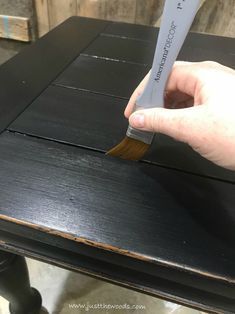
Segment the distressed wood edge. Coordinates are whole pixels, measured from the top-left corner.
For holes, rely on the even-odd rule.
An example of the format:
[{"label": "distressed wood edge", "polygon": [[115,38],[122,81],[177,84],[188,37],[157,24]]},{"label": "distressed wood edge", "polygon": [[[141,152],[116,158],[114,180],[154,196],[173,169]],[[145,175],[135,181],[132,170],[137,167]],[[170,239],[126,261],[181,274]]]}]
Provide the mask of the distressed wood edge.
[{"label": "distressed wood edge", "polygon": [[20,41],[27,42],[31,41],[30,31],[29,24],[29,18],[17,16],[0,15],[0,36],[1,38],[18,40]]},{"label": "distressed wood edge", "polygon": [[35,224],[0,214],[0,219],[5,221],[10,222],[40,231],[45,233],[64,238],[69,240],[87,245],[93,247],[126,256],[140,260],[148,262],[160,264],[167,267],[172,267],[181,271],[189,272],[197,274],[206,277],[226,282],[230,284],[235,284],[235,279],[229,279],[225,277],[217,275],[213,275],[207,272],[189,267],[180,265],[180,264],[169,262],[164,261],[160,259],[156,259],[151,257],[147,255],[140,254],[136,252],[123,249],[115,246],[85,238],[76,236],[72,234],[63,232],[58,230]]},{"label": "distressed wood edge", "polygon": [[0,241],[0,249],[12,253],[36,260],[42,262],[46,263],[72,271],[91,277],[95,279],[104,281],[108,283],[117,285],[118,286],[138,292],[143,293],[152,297],[159,298],[164,301],[173,302],[183,306],[186,306],[199,311],[205,311],[207,313],[201,312],[201,314],[211,313],[218,314],[220,310],[215,309],[203,303],[196,302],[190,299],[177,295],[172,294],[172,293],[159,290],[146,286],[142,286],[136,282],[134,283],[128,280],[121,281],[116,278],[111,277],[110,274],[102,274],[92,270],[88,270],[82,266],[76,267],[72,265],[57,259],[56,260],[44,255],[44,256],[34,252],[32,252],[17,246],[9,244],[5,241]]}]

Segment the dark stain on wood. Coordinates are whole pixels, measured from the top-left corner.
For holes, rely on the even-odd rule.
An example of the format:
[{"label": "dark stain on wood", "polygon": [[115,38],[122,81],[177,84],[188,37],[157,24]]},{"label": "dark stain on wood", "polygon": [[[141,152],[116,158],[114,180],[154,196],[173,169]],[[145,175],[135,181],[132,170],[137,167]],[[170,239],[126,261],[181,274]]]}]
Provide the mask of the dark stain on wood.
[{"label": "dark stain on wood", "polygon": [[[42,75],[32,76],[31,89],[22,89],[20,80],[15,81],[10,74],[20,61],[20,66],[29,64],[27,57],[35,48],[5,66],[1,73],[10,73],[5,81],[8,87],[0,97],[2,108],[6,113],[2,129],[13,120],[8,131],[0,135],[0,212],[1,240],[9,244],[17,244],[33,254],[47,255],[49,260],[59,260],[63,263],[99,273],[134,286],[151,287],[156,295],[164,295],[187,304],[209,309],[234,309],[235,255],[233,248],[235,239],[234,227],[235,223],[234,205],[235,201],[234,173],[228,172],[204,161],[189,148],[163,136],[158,136],[145,161],[138,163],[118,160],[104,155],[104,151],[122,138],[125,132],[127,123],[122,114],[127,100],[136,85],[149,69],[149,58],[154,49],[150,42],[156,40],[157,29],[126,24],[110,23],[108,27],[100,21],[74,18],[63,25],[59,33],[66,37],[71,27],[77,35],[77,26],[82,24],[81,31],[90,33],[91,37],[83,42],[83,46],[72,51],[68,59],[57,57],[55,64],[49,57],[47,79]],[[234,56],[231,51],[234,43],[233,39],[190,34],[180,55],[187,60],[211,56],[229,65],[234,66]],[[36,44],[49,56],[57,55],[57,44],[45,48],[45,40]],[[36,64],[29,72],[40,66],[36,57],[32,62]],[[4,103],[10,104],[10,117]],[[107,52],[101,47],[104,42],[109,48]],[[114,49],[116,39],[121,50]],[[13,98],[12,85],[17,91]],[[62,73],[54,82],[58,73],[60,68]],[[93,33],[96,24],[99,33]],[[52,38],[58,33],[55,29]]]}]

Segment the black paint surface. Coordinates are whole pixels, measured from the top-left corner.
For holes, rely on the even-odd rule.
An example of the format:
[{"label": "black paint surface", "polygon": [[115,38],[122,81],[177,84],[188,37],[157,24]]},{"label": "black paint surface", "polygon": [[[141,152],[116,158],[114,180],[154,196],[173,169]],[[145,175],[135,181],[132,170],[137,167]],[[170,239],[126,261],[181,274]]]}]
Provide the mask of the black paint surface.
[{"label": "black paint surface", "polygon": [[[4,130],[9,124],[13,120],[42,92],[61,71],[68,66],[71,62],[89,43],[92,40],[106,27],[107,22],[95,20],[91,21],[85,18],[80,18],[72,17],[64,23],[56,28],[45,36],[43,36],[41,40],[26,48],[20,53],[0,67],[0,132]],[[87,36],[83,36],[85,31]]]},{"label": "black paint surface", "polygon": [[55,84],[63,86],[87,90],[97,93],[129,99],[134,89],[148,72],[151,67],[140,64],[125,63],[116,61],[105,60],[100,58],[94,58],[90,56],[80,56],[56,79]]},{"label": "black paint surface", "polygon": [[[207,305],[211,305],[211,292],[215,297],[228,299],[225,308],[230,309],[234,304],[235,255],[233,250],[234,224],[234,216],[233,205],[235,201],[235,186],[213,180],[206,179],[150,165],[133,162],[123,162],[117,159],[107,157],[100,153],[12,133],[5,133],[0,136],[1,142],[0,167],[1,214],[36,226],[30,232],[16,225],[13,229],[11,224],[1,221],[1,229],[25,236],[56,247],[79,252],[79,242],[76,248],[45,232],[43,236],[43,228],[79,239],[86,239],[100,245],[116,248],[118,254],[119,248],[147,258],[146,262],[131,263],[128,258],[123,260],[113,254],[107,260],[101,249],[91,249],[81,248],[81,254],[91,256],[104,262],[102,270],[105,274],[105,260],[114,265],[128,267],[141,273],[156,275],[170,283],[168,292],[175,288],[175,293],[181,295],[179,283],[188,287],[188,291],[183,290],[183,297],[191,297],[194,288],[204,292],[204,298],[209,292]],[[84,266],[89,269],[89,263]],[[198,295],[193,301],[198,301]]]},{"label": "black paint surface", "polygon": [[9,128],[18,132],[25,133],[77,145],[87,147],[98,150],[106,151],[113,146],[124,137],[127,126],[127,121],[124,117],[123,114],[127,101],[122,99],[99,95],[85,91],[81,91],[55,86],[50,86],[41,96],[36,99],[33,103]]},{"label": "black paint surface", "polygon": [[[92,274],[158,296],[202,309],[218,313],[233,313],[235,308],[235,211],[235,174],[214,165],[201,158],[187,146],[158,134],[144,161],[139,163],[124,161],[106,156],[102,153],[124,138],[127,122],[123,116],[123,111],[133,90],[149,69],[157,32],[156,28],[76,18],[69,20],[43,39],[0,69],[0,77],[6,88],[0,94],[0,102],[3,114],[0,124],[2,130],[12,121],[7,130],[0,137],[0,215],[1,245],[4,249],[32,256],[73,269]],[[235,40],[220,37],[189,34],[180,56],[186,60],[210,58],[234,67],[233,45]],[[25,72],[30,80],[30,86],[21,87]],[[4,82],[1,72],[7,76]],[[26,72],[14,70],[25,68]],[[76,45],[71,43],[76,37]],[[69,41],[65,46],[60,43]]]},{"label": "black paint surface", "polygon": [[[119,98],[96,94],[91,92],[59,87],[60,86],[51,86],[37,98],[27,110],[17,118],[15,122],[10,125],[9,129],[15,131],[68,143],[79,146],[87,147],[105,152],[118,143],[124,138],[128,123],[123,114],[127,101]],[[188,145],[181,143],[161,134],[157,134],[151,147],[143,159],[152,163],[159,165],[178,169],[192,173],[220,179],[227,181],[235,182],[235,172],[224,169],[205,159],[191,149]]]},{"label": "black paint surface", "polygon": [[[223,63],[225,65],[235,68],[234,47],[234,38],[223,37],[212,35],[204,35],[196,33],[189,33],[186,39],[178,58],[179,60],[192,61],[199,61],[212,60]],[[140,41],[147,41],[151,43],[156,42],[158,31],[156,28],[130,24],[122,23],[113,23],[106,28],[104,33],[108,36],[120,37],[128,39],[134,39]]]},{"label": "black paint surface", "polygon": [[155,47],[155,43],[156,39],[152,42],[143,41],[135,40],[119,37],[112,37],[105,35],[101,35],[90,45],[86,49],[83,54],[100,57],[101,58],[108,58],[121,61],[152,65]]},{"label": "black paint surface", "polygon": [[235,200],[235,185],[199,177],[142,163],[126,162],[100,153],[25,136],[12,133],[3,133],[1,137],[0,171],[1,214],[46,227],[79,237],[110,245],[143,255],[149,256],[149,260],[162,260],[163,264],[169,262],[174,263],[183,268],[202,269],[212,274],[234,280],[235,276],[234,264],[235,260],[235,253],[232,249],[234,237],[234,226],[235,214],[233,208]]},{"label": "black paint surface", "polygon": [[134,39],[153,42],[156,38],[158,32],[157,28],[140,25],[131,24],[125,23],[112,23],[106,28],[104,33],[110,36],[114,36],[126,38]]}]

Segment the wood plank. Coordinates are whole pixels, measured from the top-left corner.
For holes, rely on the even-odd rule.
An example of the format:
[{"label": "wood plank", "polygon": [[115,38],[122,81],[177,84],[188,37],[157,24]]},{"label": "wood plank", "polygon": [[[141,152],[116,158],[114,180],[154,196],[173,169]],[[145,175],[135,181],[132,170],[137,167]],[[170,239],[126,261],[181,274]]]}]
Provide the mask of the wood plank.
[{"label": "wood plank", "polygon": [[[91,21],[84,18],[73,17],[57,28],[24,50],[12,59],[0,67],[0,131],[1,133],[6,127],[10,123],[47,87],[50,82],[54,80],[59,73],[64,70],[88,44],[106,27],[107,22],[95,20]],[[86,29],[86,37],[83,36]]]},{"label": "wood plank", "polygon": [[119,61],[123,61],[132,63],[147,64],[153,65],[152,64],[155,47],[155,41],[152,42],[135,40],[119,37],[106,36],[106,34],[100,36],[92,43],[85,49],[82,55],[86,55]]},{"label": "wood plank", "polygon": [[[127,124],[123,122],[123,111],[125,102],[96,94],[113,95],[127,99],[133,90],[141,76],[148,70],[145,65],[128,63],[146,60],[146,46],[149,54],[155,48],[148,46],[148,41],[123,39],[122,37],[111,37],[101,35],[83,52],[89,55],[83,55],[73,62],[57,80],[55,84],[90,91],[95,94],[86,93],[72,90],[58,89],[56,87],[50,88],[44,93],[10,126],[11,130],[61,141],[65,141],[75,145],[88,146],[94,149],[105,151],[121,140],[125,135]],[[217,166],[201,157],[185,144],[176,142],[172,139],[157,134],[154,143],[144,159],[156,164],[178,169],[188,172],[221,179],[227,181],[235,182],[235,173]],[[180,59],[191,61],[210,59],[232,66],[235,58],[231,53],[234,41],[229,38],[210,36],[205,36],[198,34],[190,34],[186,40],[185,45],[180,54]],[[97,114],[92,115],[93,110],[98,105],[101,118],[97,121]],[[91,124],[95,131],[90,134],[86,128]],[[125,62],[115,62],[105,59],[107,58],[120,60]],[[121,105],[112,109],[112,103]],[[105,126],[102,132],[98,129],[101,125]],[[86,121],[80,121],[80,117],[86,117]],[[69,104],[69,113],[65,104]],[[110,136],[106,138],[107,129]],[[116,128],[111,124],[116,122]],[[93,55],[97,58],[92,58],[89,54]],[[58,114],[54,113],[57,109]]]},{"label": "wood plank", "polygon": [[192,26],[192,30],[198,32],[203,32],[225,36],[235,37],[235,0],[229,0],[225,1],[221,0],[206,0],[204,2],[195,18],[194,22]]},{"label": "wood plank", "polygon": [[[118,38],[117,35],[113,36],[105,30],[105,33],[98,37],[94,42],[90,44],[82,54],[83,55],[88,55],[118,61],[118,60],[132,63],[147,64],[151,65],[152,63],[154,53],[158,30],[155,31],[152,41],[134,40],[131,38],[125,38],[120,34]],[[235,68],[235,60],[233,52],[233,46],[234,44],[233,39],[227,38],[223,38],[216,36],[201,36],[200,34],[190,33],[187,37],[177,59],[179,60],[190,61],[194,62],[199,61],[211,60],[219,62],[230,67]],[[126,34],[126,36],[130,36],[130,34]],[[220,48],[222,45],[223,49]]]},{"label": "wood plank", "polygon": [[[228,310],[234,306],[235,271],[234,267],[235,255],[233,250],[235,185],[189,175],[143,163],[126,162],[92,151],[12,133],[5,133],[0,136],[0,212],[1,228],[6,231],[17,232],[17,224],[21,236],[47,243],[53,240],[54,246],[61,246],[60,238],[90,247],[90,253],[86,250],[83,254],[91,254],[93,248],[96,259],[103,260],[102,251],[108,251],[126,257],[125,268],[135,269],[129,258],[140,261],[143,266],[135,266],[144,273],[165,279],[163,293],[169,291],[179,297],[182,285],[188,287],[189,295],[197,295],[194,299],[196,303],[201,295],[198,290],[204,293],[210,306],[214,305],[213,300],[222,298]],[[120,263],[113,258],[108,261],[114,265]],[[70,251],[70,245],[64,245],[64,249]]]},{"label": "wood plank", "polygon": [[106,19],[106,6],[107,0],[100,0],[96,1],[92,0],[77,0],[77,15],[82,16],[94,18]]},{"label": "wood plank", "polygon": [[30,36],[29,27],[29,18],[14,16],[0,15],[0,37],[9,39],[13,39],[21,41],[27,42],[31,40]]},{"label": "wood plank", "polygon": [[[151,25],[154,25],[156,27],[160,27],[161,19],[164,6],[165,0],[162,0],[158,1],[158,13],[155,18],[155,20],[154,18]],[[198,11],[199,11],[204,4],[206,0],[200,0],[199,7],[198,6]],[[142,0],[138,0],[140,1]],[[196,13],[198,14],[200,13]]]},{"label": "wood plank", "polygon": [[[131,0],[125,1],[111,0],[65,0],[48,0],[48,5],[47,4],[47,0],[36,0],[36,8],[38,12],[38,22],[40,34],[44,34],[48,28],[48,14],[50,17],[50,27],[53,27],[61,22],[68,17],[76,14],[82,16],[135,23],[140,24],[153,25],[159,27],[164,4],[164,0],[149,0],[145,1],[139,0]],[[235,18],[234,14],[235,10],[234,4],[234,0],[229,0],[225,2],[221,0],[201,0],[199,11],[193,24],[193,30],[199,32],[203,32],[226,36],[234,37],[235,22]],[[224,25],[223,20],[229,21]],[[48,11],[48,7],[49,5],[49,14]]]},{"label": "wood plank", "polygon": [[[222,0],[201,0],[199,6],[198,12],[194,20],[191,30],[196,32],[219,35],[222,36],[235,37],[235,0],[229,0],[225,2]],[[160,14],[152,25],[160,28],[161,16]],[[163,10],[163,3],[161,3],[158,10]],[[227,23],[223,23],[226,19]]]},{"label": "wood plank", "polygon": [[56,26],[71,16],[73,16],[77,15],[77,1],[75,0],[48,0],[48,7],[49,17],[50,29],[54,28]]},{"label": "wood plank", "polygon": [[[123,255],[127,255],[147,261],[158,262],[161,257],[169,264],[171,260],[178,267],[193,268],[196,274],[200,270],[208,271],[216,277],[220,277],[222,281],[227,278],[231,283],[235,283],[235,270],[234,266],[235,252],[231,249],[234,238],[234,218],[235,188],[234,184],[230,184],[187,174],[143,163],[130,162],[108,157],[101,153],[12,133],[6,133],[1,135],[0,141],[1,151],[0,157],[1,215],[21,220],[27,227],[27,222],[41,227],[57,230],[64,234],[65,238],[89,245],[84,239],[96,242],[98,247],[108,250],[109,246],[116,247],[118,252]],[[186,249],[182,250],[183,241]],[[30,177],[27,173],[30,168]]]},{"label": "wood plank", "polygon": [[95,0],[97,1],[91,0],[77,0],[77,15],[84,16],[104,19],[108,20],[128,22],[135,23],[136,5],[136,0]]},{"label": "wood plank", "polygon": [[[123,138],[127,125],[127,121],[123,115],[126,104],[126,100],[96,94],[88,92],[54,86],[50,86],[42,95],[35,100],[26,111],[9,126],[9,129],[19,132],[59,141],[103,151],[107,151],[111,147]],[[106,136],[108,131],[111,136]],[[99,108],[99,114],[97,114],[97,108]],[[110,120],[113,123],[110,125]]]},{"label": "wood plank", "polygon": [[[24,0],[16,1],[10,0],[12,1],[6,0],[1,0],[0,3],[0,14],[9,16],[20,17],[29,18],[29,24],[30,40],[33,41],[37,39],[37,23],[36,18],[34,1],[30,0]],[[11,50],[10,46],[8,50]]]},{"label": "wood plank", "polygon": [[156,40],[158,32],[158,29],[154,27],[149,27],[141,25],[137,25],[124,23],[111,23],[105,30],[105,34],[108,34],[112,36],[119,36],[125,38],[135,39],[139,40],[150,41]]},{"label": "wood plank", "polygon": [[[24,111],[9,127],[10,130],[18,132],[61,142],[93,149],[105,152],[118,143],[123,139],[129,122],[124,118],[123,114],[127,101],[119,99],[88,92],[51,86]],[[235,183],[235,172],[224,169],[203,158],[187,145],[176,141],[168,137],[158,134],[144,159],[152,163],[166,167],[174,168],[183,171],[209,177],[217,178]]]},{"label": "wood plank", "polygon": [[40,37],[47,33],[50,29],[49,21],[48,2],[47,0],[35,0],[35,4],[37,19],[38,33],[39,37]]},{"label": "wood plank", "polygon": [[155,25],[156,27],[156,22],[159,18],[161,16],[165,0],[146,0],[144,1],[140,0],[136,0],[136,10],[135,23],[139,24],[150,25]]},{"label": "wood plank", "polygon": [[120,62],[108,61],[104,59],[80,55],[55,81],[56,85],[81,89],[112,96],[124,98],[128,99],[132,93],[133,90],[141,79],[146,75],[150,68],[150,65],[135,64]]},{"label": "wood plank", "polygon": [[[101,152],[58,143],[58,139],[47,140],[19,134],[12,131],[0,134],[0,229],[4,231],[5,237],[0,246],[21,252],[45,256],[52,261],[62,259],[57,250],[50,251],[50,247],[62,249],[66,266],[85,269],[84,265],[93,272],[136,287],[148,292],[209,311],[232,313],[235,307],[235,281],[234,224],[235,185],[229,183],[185,173],[144,162],[139,163],[121,160],[106,156]],[[103,136],[102,141],[112,136],[104,122],[97,119],[101,111],[112,129],[114,116],[109,119],[111,101],[115,101],[117,113],[125,103],[119,104],[120,99],[87,92],[64,88],[54,87],[47,89],[45,99],[40,98],[39,103],[30,114],[33,119],[40,121],[44,119],[40,106],[51,118],[44,125],[47,130],[63,136],[63,128],[69,128],[71,119],[75,133],[76,115],[79,115],[82,132],[74,136],[80,140],[85,137],[89,139],[94,136],[94,132],[101,130],[94,142],[100,141],[98,137]],[[30,96],[16,84],[14,99],[10,98],[12,89],[12,72],[7,76],[5,87],[10,86],[3,101],[8,107],[1,107],[3,115],[8,110],[9,105],[19,103],[21,98],[28,103],[38,96],[35,91],[42,93],[42,79],[49,81],[40,72],[40,67],[36,69],[29,63],[30,71],[37,73],[35,84],[27,87],[30,91]],[[56,42],[54,49],[66,67],[76,55],[78,47],[70,46],[68,52],[60,50],[62,43],[59,36],[73,37],[74,34],[66,22],[62,27],[66,27],[65,32],[53,33],[55,37],[45,42],[39,55],[43,55],[43,62],[39,62],[39,66],[43,65],[47,46],[51,49],[52,39]],[[82,42],[87,47],[88,43],[84,41],[84,33],[100,29],[104,30],[98,22],[91,20],[91,28],[84,24],[72,24],[76,36],[79,28]],[[132,69],[128,62],[111,62],[106,60],[106,71],[114,69],[112,84],[120,80],[126,79],[124,68],[119,73],[113,64],[125,64],[127,71]],[[55,59],[49,58],[48,64],[50,80],[60,66]],[[86,119],[76,104],[79,99],[86,107],[85,112],[88,118],[93,115],[92,124]],[[223,52],[230,52],[230,41],[224,41]],[[50,122],[55,114],[54,131]],[[11,68],[3,67],[6,75]],[[92,73],[89,69],[89,77],[94,82]],[[198,44],[190,37],[192,46]],[[63,97],[63,91],[72,95]],[[102,74],[102,65],[99,79],[106,76]],[[140,70],[141,65],[131,64]],[[87,85],[89,86],[88,77],[84,76]],[[209,37],[203,37],[203,41],[207,42]],[[54,110],[58,104],[58,115]],[[24,56],[28,62],[29,54]],[[22,82],[18,76],[15,81]],[[79,20],[74,17],[70,22]],[[25,250],[21,245],[26,242]],[[17,59],[20,65],[23,59]],[[74,119],[67,116],[74,114]],[[93,68],[95,73],[99,66]],[[88,55],[87,59],[95,60]],[[211,47],[216,47],[215,41]],[[80,65],[79,71],[84,71]]]},{"label": "wood plank", "polygon": [[[234,49],[234,38],[227,38],[219,36],[211,35],[205,35],[191,32],[189,33],[181,50],[178,57],[179,60],[190,61],[200,61],[211,60],[219,62],[225,65],[230,67],[235,68],[235,60],[233,51]],[[105,30],[104,35],[133,39],[155,43],[157,38],[158,30],[157,28],[137,25],[133,25],[122,23],[111,23]],[[92,44],[95,45],[95,42]]]},{"label": "wood plank", "polygon": [[107,0],[106,3],[106,18],[109,20],[115,21],[119,21],[133,23],[135,22],[136,8],[136,0]]},{"label": "wood plank", "polygon": [[[92,58],[88,56],[80,56],[58,77],[55,83],[59,85],[92,91],[93,92],[115,96],[129,98],[132,92],[139,82],[148,71],[150,69],[150,65],[145,66],[140,64],[134,64],[119,62],[115,62],[99,58]],[[235,67],[235,63],[233,51],[234,42],[233,39],[213,36],[205,36],[198,34],[190,34],[187,39],[184,46],[179,56],[179,59],[189,61],[196,61],[213,60],[231,67]],[[109,28],[105,29],[105,34],[117,34],[114,24],[112,24]],[[118,29],[118,33],[120,36],[127,26],[122,23]],[[112,47],[107,54],[105,51],[104,58],[111,57],[116,58],[116,54],[111,55]],[[119,57],[121,54],[124,56],[125,53],[119,53]],[[131,61],[128,58],[123,61]],[[114,32],[112,30],[114,26]],[[99,73],[98,77],[96,73]]]}]

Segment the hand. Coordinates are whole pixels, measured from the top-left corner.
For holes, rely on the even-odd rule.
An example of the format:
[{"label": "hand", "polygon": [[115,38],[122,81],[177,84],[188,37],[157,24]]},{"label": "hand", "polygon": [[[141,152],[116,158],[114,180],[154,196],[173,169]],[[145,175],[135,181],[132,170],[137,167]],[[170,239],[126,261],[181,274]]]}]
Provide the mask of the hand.
[{"label": "hand", "polygon": [[166,87],[165,101],[164,108],[156,108],[136,111],[135,113],[131,114],[137,98],[143,90],[148,78],[149,74],[146,76],[133,93],[125,110],[125,115],[129,120],[130,125],[136,128],[144,130],[157,132],[165,134],[190,145],[196,151],[204,157],[219,165],[235,171],[235,71],[215,62],[207,61],[198,63],[184,62],[176,62],[169,77]]}]

